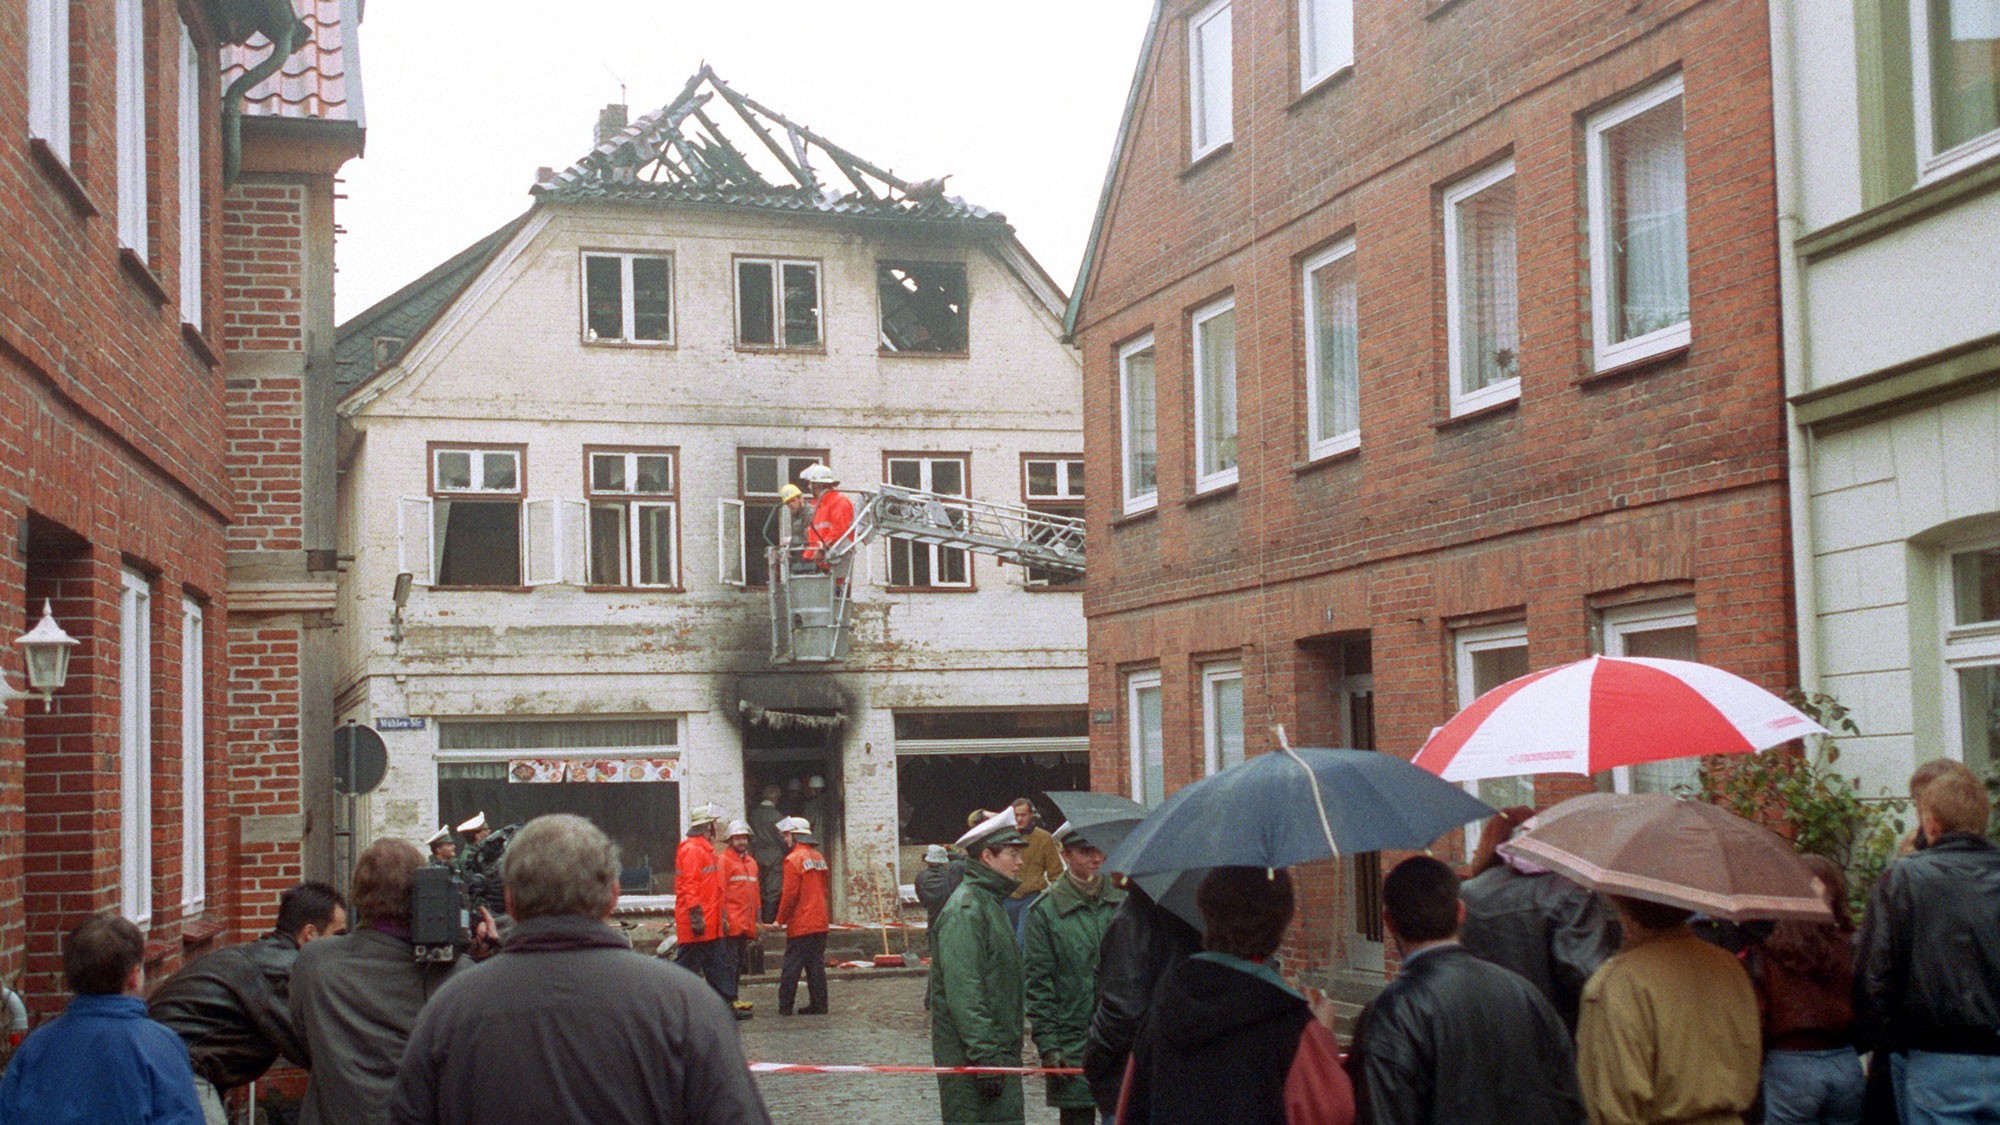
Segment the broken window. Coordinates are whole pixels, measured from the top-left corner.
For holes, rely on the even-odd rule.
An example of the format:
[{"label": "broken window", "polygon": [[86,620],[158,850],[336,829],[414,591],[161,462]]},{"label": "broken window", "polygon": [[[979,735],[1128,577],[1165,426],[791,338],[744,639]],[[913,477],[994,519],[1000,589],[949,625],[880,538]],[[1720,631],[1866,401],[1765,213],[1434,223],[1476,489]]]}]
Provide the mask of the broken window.
[{"label": "broken window", "polygon": [[821,346],[819,268],[816,262],[791,260],[737,258],[737,338],[739,346],[754,347],[809,348]]},{"label": "broken window", "polygon": [[597,586],[678,588],[678,532],[673,449],[600,450],[588,449],[588,583]]},{"label": "broken window", "polygon": [[[740,498],[719,500],[718,522],[722,545],[719,556],[720,579],[726,584],[760,587],[769,582],[765,547],[772,545],[779,534],[779,491],[787,482],[810,494],[799,477],[808,466],[827,461],[827,451],[788,451],[754,450],[739,452]],[[791,517],[793,543],[804,543],[810,508]]]},{"label": "broken window", "polygon": [[[965,549],[892,537],[888,544],[891,587],[918,589],[972,588],[969,554]],[[934,456],[891,456],[886,458],[887,481],[894,486],[950,496],[966,496],[968,454]],[[945,509],[940,522],[955,526],[964,524],[964,512]]]},{"label": "broken window", "polygon": [[584,256],[584,339],[588,342],[672,343],[670,257],[587,252]]},{"label": "broken window", "polygon": [[[1084,514],[1084,463],[1080,457],[1031,456],[1023,456],[1023,504],[1031,510],[1052,515],[1081,519]],[[1025,569],[1025,584],[1032,588],[1076,586],[1082,582],[1082,574],[1030,566]]]},{"label": "broken window", "polygon": [[968,320],[968,296],[965,266],[961,263],[883,263],[878,265],[878,294],[880,309],[880,347],[884,352],[965,354],[969,351]]}]

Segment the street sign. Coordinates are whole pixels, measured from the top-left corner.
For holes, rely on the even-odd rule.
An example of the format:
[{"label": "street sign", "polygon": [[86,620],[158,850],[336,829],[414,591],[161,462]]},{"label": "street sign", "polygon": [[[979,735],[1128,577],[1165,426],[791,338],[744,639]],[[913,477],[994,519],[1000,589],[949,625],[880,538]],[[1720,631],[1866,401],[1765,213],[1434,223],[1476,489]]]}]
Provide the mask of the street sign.
[{"label": "street sign", "polygon": [[386,748],[381,736],[370,727],[350,723],[337,728],[334,737],[334,781],[337,792],[349,795],[362,795],[373,791],[384,779],[387,765]]},{"label": "street sign", "polygon": [[377,717],[373,724],[374,728],[379,731],[417,731],[426,729],[426,719],[422,717]]}]

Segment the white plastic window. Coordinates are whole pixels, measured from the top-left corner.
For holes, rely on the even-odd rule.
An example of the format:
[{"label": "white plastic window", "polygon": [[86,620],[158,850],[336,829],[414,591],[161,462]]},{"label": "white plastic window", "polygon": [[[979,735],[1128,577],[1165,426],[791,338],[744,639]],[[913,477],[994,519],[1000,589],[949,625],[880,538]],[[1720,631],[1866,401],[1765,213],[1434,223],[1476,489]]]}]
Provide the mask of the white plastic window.
[{"label": "white plastic window", "polygon": [[1350,238],[1306,260],[1302,265],[1306,337],[1306,366],[1310,455],[1316,459],[1356,448],[1360,443],[1358,342],[1358,291],[1353,242]]},{"label": "white plastic window", "polygon": [[1230,142],[1232,138],[1232,13],[1230,0],[1218,0],[1197,13],[1189,22],[1189,73],[1191,137],[1191,158],[1198,159]]},{"label": "white plastic window", "polygon": [[204,238],[201,131],[207,101],[202,94],[200,57],[188,28],[183,24],[180,37],[181,42],[177,110],[179,281],[181,320],[199,330],[203,327],[202,247]]},{"label": "white plastic window", "polygon": [[1920,182],[1940,178],[2000,153],[2000,4],[1992,0],[1910,0],[1913,93]]},{"label": "white plastic window", "polygon": [[206,796],[205,773],[205,624],[201,606],[189,599],[182,599],[182,677],[181,726],[182,780],[182,906],[184,915],[199,915],[205,907],[206,864],[205,829]]},{"label": "white plastic window", "polygon": [[1151,509],[1157,502],[1157,434],[1155,350],[1153,337],[1149,334],[1120,348],[1118,356],[1120,387],[1123,507],[1128,514]]},{"label": "white plastic window", "polygon": [[1196,492],[1208,491],[1234,484],[1238,480],[1237,363],[1233,297],[1214,303],[1196,312],[1193,317],[1196,480]]},{"label": "white plastic window", "polygon": [[1595,367],[1604,370],[1688,346],[1690,334],[1682,80],[1677,75],[1591,117],[1586,124]]},{"label": "white plastic window", "polygon": [[[1677,599],[1607,610],[1602,614],[1603,652],[1606,656],[1698,660],[1696,620],[1693,599]],[[1619,792],[1693,793],[1699,786],[1698,759],[1686,758],[1622,767],[1613,770],[1614,788]]]},{"label": "white plastic window", "polygon": [[1520,397],[1515,182],[1511,159],[1446,191],[1443,198],[1451,405],[1454,416]]},{"label": "white plastic window", "polygon": [[1300,0],[1299,17],[1301,90],[1309,89],[1354,63],[1353,0]]},{"label": "white plastic window", "polygon": [[1241,663],[1231,661],[1206,664],[1201,669],[1206,770],[1210,774],[1244,761],[1243,698],[1243,680]]},{"label": "white plastic window", "polygon": [[30,135],[45,142],[52,153],[66,164],[71,158],[70,33],[69,22],[70,0],[27,0],[27,52],[28,120]]},{"label": "white plastic window", "polygon": [[1988,543],[1946,554],[1940,578],[1940,613],[1946,713],[1958,721],[1947,720],[1947,729],[1955,729],[1955,755],[1982,777],[1987,775],[2000,760],[2000,543]]},{"label": "white plastic window", "polygon": [[[1454,648],[1457,694],[1460,708],[1468,706],[1484,693],[1529,672],[1529,653],[1525,623],[1510,624],[1458,630],[1454,636]],[[1534,804],[1534,780],[1529,775],[1467,782],[1464,788],[1495,808]],[[1476,823],[1467,829],[1467,847],[1473,844],[1479,827]]]},{"label": "white plastic window", "polygon": [[152,902],[152,735],[153,729],[151,587],[144,575],[127,570],[122,577],[119,646],[120,706],[120,910],[143,930],[150,925]]},{"label": "white plastic window", "polygon": [[1164,756],[1164,736],[1160,673],[1156,671],[1134,672],[1127,677],[1128,749],[1131,774],[1131,792],[1134,799],[1148,806],[1155,806],[1165,799]]},{"label": "white plastic window", "polygon": [[120,244],[144,260],[148,255],[145,56],[142,0],[117,0],[114,17],[116,80],[117,204],[117,225]]}]

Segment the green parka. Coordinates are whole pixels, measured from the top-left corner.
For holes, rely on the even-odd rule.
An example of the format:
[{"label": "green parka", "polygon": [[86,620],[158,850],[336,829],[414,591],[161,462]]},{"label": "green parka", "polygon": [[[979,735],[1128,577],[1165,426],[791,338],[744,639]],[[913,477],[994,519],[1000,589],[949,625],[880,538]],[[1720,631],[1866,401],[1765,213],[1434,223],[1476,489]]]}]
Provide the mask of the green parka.
[{"label": "green parka", "polygon": [[[967,862],[964,878],[942,910],[931,936],[932,954],[928,990],[935,1066],[1020,1066],[1024,1023],[1021,955],[1002,903],[1019,884],[981,862]],[[982,1098],[974,1076],[938,1076],[943,1125],[1020,1125],[1026,1120],[1021,1077],[1004,1076],[998,1098]]]},{"label": "green parka", "polygon": [[[1049,889],[1030,907],[1025,924],[1024,976],[1026,1009],[1037,1053],[1047,1064],[1068,1067],[1081,1066],[1087,1029],[1095,1004],[1095,984],[1100,948],[1109,921],[1126,894],[1100,875],[1095,894],[1086,893],[1068,874],[1056,878]],[[1049,1076],[1046,1103],[1056,1107],[1089,1108],[1095,1105],[1088,1083],[1082,1076]]]}]

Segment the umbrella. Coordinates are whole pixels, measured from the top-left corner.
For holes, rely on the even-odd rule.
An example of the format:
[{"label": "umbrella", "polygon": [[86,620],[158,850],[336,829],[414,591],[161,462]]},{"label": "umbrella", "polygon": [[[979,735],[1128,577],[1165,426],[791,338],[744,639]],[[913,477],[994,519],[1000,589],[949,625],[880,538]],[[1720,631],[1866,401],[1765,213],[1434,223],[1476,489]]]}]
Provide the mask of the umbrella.
[{"label": "umbrella", "polygon": [[1105,866],[1132,876],[1224,866],[1287,867],[1345,852],[1423,848],[1449,829],[1492,815],[1494,810],[1462,790],[1391,755],[1356,749],[1284,749],[1254,757],[1181,789],[1152,811],[1111,853]]},{"label": "umbrella", "polygon": [[1519,677],[1487,692],[1434,732],[1411,761],[1447,780],[1460,781],[1543,773],[1589,774],[1620,766],[1687,757],[1760,751],[1826,729],[1773,694],[1727,671],[1687,660],[1596,657]]},{"label": "umbrella", "polygon": [[1674,905],[1726,920],[1779,919],[1832,920],[1818,880],[1787,841],[1769,830],[1714,805],[1664,794],[1588,794],[1553,806],[1533,828],[1500,846],[1601,892]]},{"label": "umbrella", "polygon": [[[1109,854],[1152,811],[1140,803],[1120,795],[1080,791],[1059,791],[1046,794],[1071,824],[1096,846]],[[1131,877],[1152,899],[1192,925],[1199,932],[1206,932],[1195,897],[1200,881],[1208,873],[1206,868],[1179,872],[1167,872]]]}]

